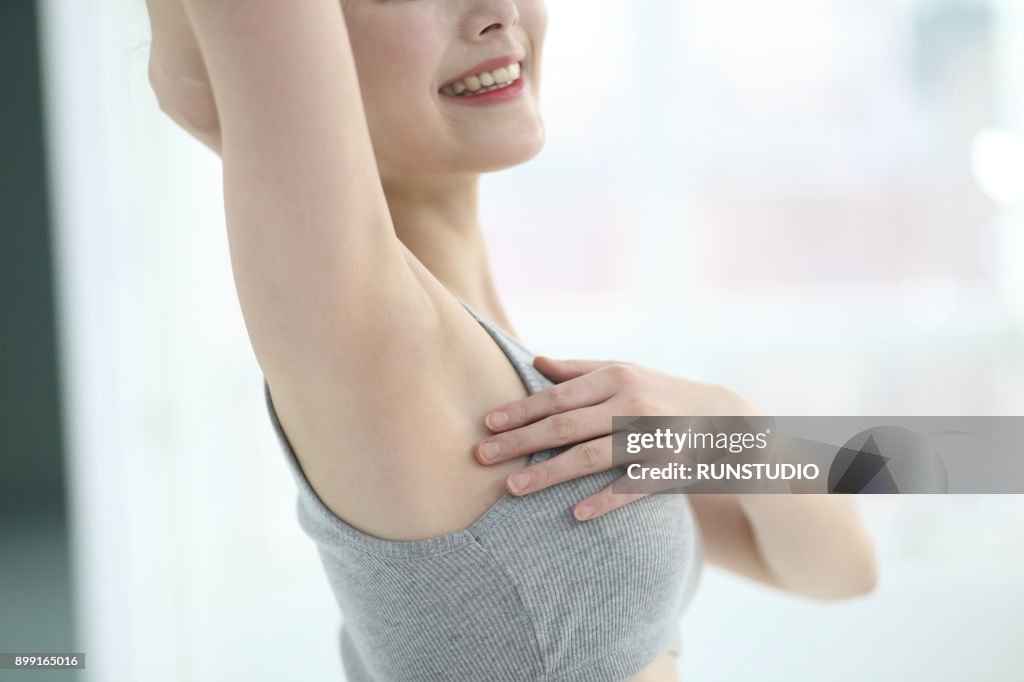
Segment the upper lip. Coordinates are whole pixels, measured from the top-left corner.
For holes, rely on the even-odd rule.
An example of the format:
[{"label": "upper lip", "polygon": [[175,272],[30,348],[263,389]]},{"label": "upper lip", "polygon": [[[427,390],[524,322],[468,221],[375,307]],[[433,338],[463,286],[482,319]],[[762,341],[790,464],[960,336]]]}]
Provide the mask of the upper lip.
[{"label": "upper lip", "polygon": [[441,88],[451,85],[469,76],[472,76],[487,71],[492,71],[502,67],[507,67],[517,62],[521,62],[525,57],[524,51],[517,51],[501,57],[494,58],[487,60],[464,72],[457,76],[450,79],[442,84]]}]

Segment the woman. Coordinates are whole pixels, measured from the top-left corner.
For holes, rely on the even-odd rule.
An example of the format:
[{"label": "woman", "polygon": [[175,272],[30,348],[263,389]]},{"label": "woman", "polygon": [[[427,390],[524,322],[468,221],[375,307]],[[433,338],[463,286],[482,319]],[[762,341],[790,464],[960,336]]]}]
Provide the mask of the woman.
[{"label": "woman", "polygon": [[[734,392],[619,362],[561,362],[535,357],[519,341],[494,286],[476,209],[479,174],[526,162],[539,152],[546,138],[539,110],[542,55],[547,19],[544,0],[271,0],[148,0],[153,29],[150,77],[162,109],[223,157],[226,216],[233,272],[246,327],[264,377],[268,411],[299,487],[301,525],[316,541],[342,614],[341,653],[348,680],[621,680],[667,682],[677,680],[678,616],[693,595],[704,559],[763,583],[816,598],[840,598],[869,592],[874,582],[874,551],[849,498],[811,495],[611,495],[610,415],[617,414],[749,414],[752,407]],[[489,459],[484,440],[501,446]]]}]

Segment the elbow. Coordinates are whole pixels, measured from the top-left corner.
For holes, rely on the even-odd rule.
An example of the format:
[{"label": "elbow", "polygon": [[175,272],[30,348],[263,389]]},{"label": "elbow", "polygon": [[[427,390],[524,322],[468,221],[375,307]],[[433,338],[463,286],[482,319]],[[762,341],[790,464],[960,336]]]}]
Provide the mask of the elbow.
[{"label": "elbow", "polygon": [[866,596],[874,593],[878,586],[879,580],[879,564],[876,552],[872,546],[867,553],[866,566],[863,572],[863,577],[859,587],[859,591],[853,596]]},{"label": "elbow", "polygon": [[150,86],[156,98],[159,109],[179,126],[197,138],[209,144],[209,140],[219,140],[220,130],[220,123],[212,92],[207,82],[201,79],[188,79],[176,74],[168,74],[156,61],[151,61],[148,73]]},{"label": "elbow", "polygon": [[839,601],[869,596],[876,590],[878,583],[878,579],[877,566],[873,564],[871,566],[860,573],[854,578],[841,585],[837,586],[830,598],[833,601]]},{"label": "elbow", "polygon": [[865,597],[875,592],[878,586],[880,573],[879,560],[875,543],[868,529],[861,521],[857,520],[852,530],[846,534],[837,534],[835,538],[836,544],[832,545],[827,566],[822,577],[822,588],[817,596],[820,600],[839,601]]},{"label": "elbow", "polygon": [[215,109],[210,106],[207,101],[188,97],[172,97],[157,91],[157,100],[160,110],[184,130],[202,140],[219,136],[220,132],[219,120]]},{"label": "elbow", "polygon": [[849,538],[839,546],[834,545],[824,553],[814,557],[805,557],[790,567],[790,572],[771,571],[765,564],[765,572],[771,576],[775,587],[785,592],[811,600],[826,602],[849,600],[870,595],[878,588],[880,570],[876,551],[869,537],[862,536],[858,538]]},{"label": "elbow", "polygon": [[868,596],[876,591],[879,581],[879,567],[876,553],[873,547],[867,546],[861,551],[847,559],[838,575],[831,576],[831,580],[820,586],[818,590],[805,595],[822,601],[841,601]]}]

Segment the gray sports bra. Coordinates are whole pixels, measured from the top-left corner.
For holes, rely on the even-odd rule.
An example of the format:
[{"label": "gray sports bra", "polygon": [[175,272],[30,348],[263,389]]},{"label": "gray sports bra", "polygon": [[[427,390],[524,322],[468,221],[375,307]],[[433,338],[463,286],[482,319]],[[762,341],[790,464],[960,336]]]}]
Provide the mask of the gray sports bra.
[{"label": "gray sports bra", "polygon": [[[297,512],[301,528],[314,540],[341,612],[340,651],[347,682],[616,682],[639,672],[668,650],[680,653],[679,620],[699,581],[703,556],[700,531],[685,493],[649,495],[597,518],[580,523],[571,515],[574,505],[623,475],[621,467],[575,479],[522,497],[507,493],[467,529],[418,541],[390,541],[360,532],[332,513],[312,489],[279,422],[265,379],[264,390],[268,413],[298,487]],[[463,303],[507,355],[531,395],[554,384],[532,366],[533,353]],[[529,460],[535,464],[566,451],[569,445],[534,453]]]}]

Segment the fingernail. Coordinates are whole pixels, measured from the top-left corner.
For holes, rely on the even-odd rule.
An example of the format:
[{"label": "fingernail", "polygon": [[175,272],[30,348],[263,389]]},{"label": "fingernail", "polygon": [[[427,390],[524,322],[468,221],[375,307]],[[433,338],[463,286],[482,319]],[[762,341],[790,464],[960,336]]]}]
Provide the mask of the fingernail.
[{"label": "fingernail", "polygon": [[497,443],[490,442],[484,444],[481,449],[481,454],[482,458],[489,461],[495,458],[501,449]]},{"label": "fingernail", "polygon": [[576,515],[579,520],[584,520],[588,518],[593,514],[593,508],[589,505],[582,505],[576,510]]},{"label": "fingernail", "polygon": [[529,486],[530,476],[524,472],[519,472],[512,475],[509,479],[509,485],[512,490],[517,493],[521,492]]},{"label": "fingernail", "polygon": [[488,426],[495,428],[500,427],[508,423],[509,418],[506,412],[500,411],[489,414],[486,420]]}]

